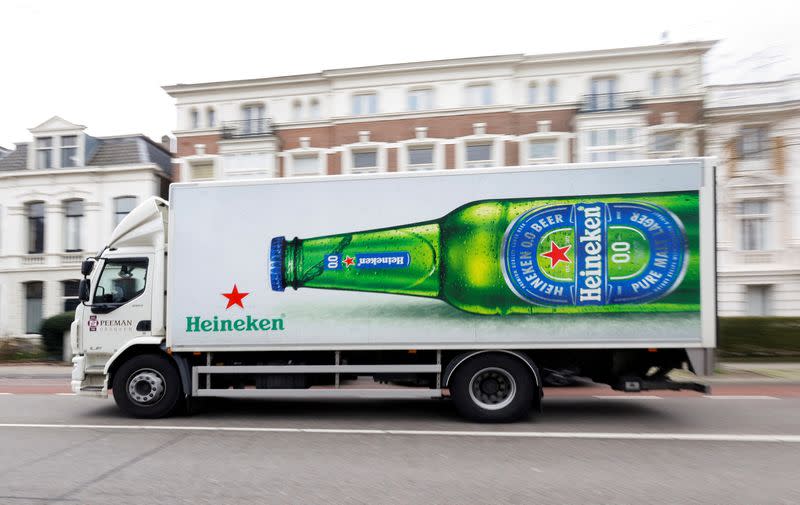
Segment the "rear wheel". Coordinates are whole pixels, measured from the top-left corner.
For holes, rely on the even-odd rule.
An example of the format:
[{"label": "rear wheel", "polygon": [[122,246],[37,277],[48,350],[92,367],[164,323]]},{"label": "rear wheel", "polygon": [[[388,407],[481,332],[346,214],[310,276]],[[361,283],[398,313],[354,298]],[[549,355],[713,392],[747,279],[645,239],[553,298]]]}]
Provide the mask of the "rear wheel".
[{"label": "rear wheel", "polygon": [[456,408],[461,415],[471,420],[483,422],[508,422],[527,417],[535,397],[535,382],[531,370],[518,359],[512,356],[500,354],[481,354],[470,359],[457,368],[450,382],[451,396]]},{"label": "rear wheel", "polygon": [[134,357],[121,365],[114,375],[113,386],[114,399],[120,409],[132,416],[143,418],[157,418],[167,416],[175,410],[181,395],[181,387],[180,378],[177,370],[167,357],[153,354],[147,354]]}]

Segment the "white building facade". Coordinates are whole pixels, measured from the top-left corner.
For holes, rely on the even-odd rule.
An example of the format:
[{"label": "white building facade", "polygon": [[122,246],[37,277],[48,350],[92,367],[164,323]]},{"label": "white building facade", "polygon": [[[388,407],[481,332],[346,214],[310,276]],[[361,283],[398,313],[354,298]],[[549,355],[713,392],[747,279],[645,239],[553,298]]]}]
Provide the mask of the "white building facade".
[{"label": "white building facade", "polygon": [[745,315],[762,316],[800,316],[800,76],[783,81],[715,86],[709,87],[706,105],[708,153],[718,157],[718,230],[719,312],[721,316]]},{"label": "white building facade", "polygon": [[702,59],[714,42],[687,43],[541,55],[517,54],[327,70],[315,74],[168,86],[164,89],[176,100],[177,126],[176,131],[181,181],[439,169],[702,155],[701,136],[703,89]]},{"label": "white building facade", "polygon": [[55,117],[30,130],[33,139],[16,144],[16,148],[0,158],[0,336],[37,335],[42,318],[75,309],[80,263],[85,257],[96,254],[119,221],[136,205],[150,196],[166,194],[171,172],[171,155],[166,149],[142,135],[95,137],[85,134],[85,127]]}]

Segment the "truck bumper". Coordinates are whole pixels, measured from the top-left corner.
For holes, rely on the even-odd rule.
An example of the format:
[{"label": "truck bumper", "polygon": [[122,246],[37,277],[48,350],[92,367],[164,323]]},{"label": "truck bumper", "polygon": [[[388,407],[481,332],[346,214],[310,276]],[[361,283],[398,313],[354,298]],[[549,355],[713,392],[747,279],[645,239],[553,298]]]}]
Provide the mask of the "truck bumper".
[{"label": "truck bumper", "polygon": [[107,376],[104,374],[98,374],[86,373],[86,360],[85,356],[74,356],[72,360],[73,366],[71,380],[71,390],[76,395],[100,398],[107,398],[108,394],[107,381]]}]

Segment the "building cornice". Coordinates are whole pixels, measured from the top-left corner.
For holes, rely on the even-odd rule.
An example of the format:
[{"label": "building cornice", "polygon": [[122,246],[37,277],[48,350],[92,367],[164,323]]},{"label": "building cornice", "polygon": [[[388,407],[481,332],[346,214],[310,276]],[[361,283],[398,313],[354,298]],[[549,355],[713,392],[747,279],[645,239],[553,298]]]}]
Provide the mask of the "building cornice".
[{"label": "building cornice", "polygon": [[98,175],[136,171],[152,171],[160,173],[166,176],[158,165],[150,163],[144,164],[136,164],[121,166],[114,165],[110,166],[101,166],[81,167],[72,169],[26,169],[0,172],[0,179],[7,179],[29,177],[48,177],[68,175]]},{"label": "building cornice", "polygon": [[484,65],[511,65],[549,63],[554,62],[564,63],[597,59],[624,58],[638,56],[683,53],[704,54],[716,44],[717,40],[701,41],[608,49],[554,53],[534,55],[515,54],[432,60],[323,70],[317,73],[259,78],[169,85],[161,87],[169,96],[176,97],[188,94],[212,91],[293,84],[326,82],[335,78],[417,71],[463,68]]}]

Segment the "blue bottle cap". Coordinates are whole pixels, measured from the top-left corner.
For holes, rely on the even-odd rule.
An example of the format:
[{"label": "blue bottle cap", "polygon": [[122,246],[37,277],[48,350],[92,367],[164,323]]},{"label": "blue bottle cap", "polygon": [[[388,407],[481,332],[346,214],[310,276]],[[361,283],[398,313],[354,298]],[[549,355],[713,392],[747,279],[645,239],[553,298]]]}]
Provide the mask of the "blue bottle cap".
[{"label": "blue bottle cap", "polygon": [[284,236],[280,236],[272,238],[270,248],[270,277],[271,287],[273,291],[283,292],[285,290],[284,271],[284,262],[286,241]]}]

